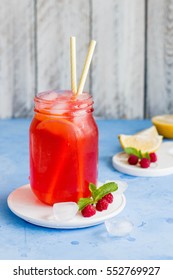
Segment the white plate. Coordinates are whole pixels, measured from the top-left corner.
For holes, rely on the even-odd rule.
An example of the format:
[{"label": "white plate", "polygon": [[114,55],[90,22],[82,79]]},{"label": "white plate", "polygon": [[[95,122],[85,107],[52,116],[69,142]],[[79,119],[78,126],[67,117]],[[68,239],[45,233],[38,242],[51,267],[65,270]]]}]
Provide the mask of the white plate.
[{"label": "white plate", "polygon": [[113,156],[112,161],[114,168],[119,171],[126,174],[136,176],[142,176],[151,177],[164,176],[168,175],[173,174],[173,142],[165,142],[160,145],[160,147],[156,153],[157,153],[158,159],[156,163],[151,163],[150,167],[145,169],[140,167],[139,165],[130,165],[127,160],[128,156],[125,152],[121,152]]},{"label": "white plate", "polygon": [[[36,198],[31,189],[29,184],[20,187],[12,192],[9,196],[7,201],[10,209],[14,214],[30,223],[43,227],[54,228],[70,229],[75,228],[82,228],[96,225],[102,223],[107,219],[111,218],[115,216],[121,212],[125,206],[126,202],[125,196],[122,194],[116,195],[116,191],[114,195],[114,200],[112,204],[111,203],[106,211],[98,212],[93,216],[89,218],[84,218],[79,211],[73,219],[69,220],[60,222],[55,219],[53,215],[53,207],[42,203]],[[118,181],[122,185],[127,183]]]}]

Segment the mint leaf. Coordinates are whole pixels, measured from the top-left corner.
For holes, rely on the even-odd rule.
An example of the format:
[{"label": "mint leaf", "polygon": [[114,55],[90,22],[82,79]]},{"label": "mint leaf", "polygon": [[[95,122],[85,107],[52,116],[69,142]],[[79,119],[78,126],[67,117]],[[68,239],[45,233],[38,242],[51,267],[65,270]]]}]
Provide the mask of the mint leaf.
[{"label": "mint leaf", "polygon": [[96,185],[95,185],[92,183],[89,184],[89,189],[93,197],[94,197],[94,193],[97,188]]},{"label": "mint leaf", "polygon": [[80,198],[78,202],[78,206],[80,211],[84,209],[87,205],[92,204],[93,204],[93,199],[91,198]]},{"label": "mint leaf", "polygon": [[130,155],[134,155],[138,157],[139,159],[146,158],[150,160],[150,156],[148,152],[147,152],[144,154],[142,154],[141,150],[137,150],[137,149],[132,147],[128,147],[124,149],[125,152]]},{"label": "mint leaf", "polygon": [[144,156],[146,158],[149,160],[150,160],[150,156],[148,152],[146,152]]},{"label": "mint leaf", "polygon": [[139,152],[139,158],[142,159],[143,155],[142,157],[142,153],[140,149]]},{"label": "mint leaf", "polygon": [[96,203],[103,197],[107,194],[115,191],[118,189],[118,185],[114,182],[111,182],[107,183],[103,185],[94,191],[93,195],[94,201],[94,203]]},{"label": "mint leaf", "polygon": [[140,156],[138,155],[140,155],[138,150],[136,148],[130,147],[125,148],[124,150],[127,154],[134,155],[138,157]]}]

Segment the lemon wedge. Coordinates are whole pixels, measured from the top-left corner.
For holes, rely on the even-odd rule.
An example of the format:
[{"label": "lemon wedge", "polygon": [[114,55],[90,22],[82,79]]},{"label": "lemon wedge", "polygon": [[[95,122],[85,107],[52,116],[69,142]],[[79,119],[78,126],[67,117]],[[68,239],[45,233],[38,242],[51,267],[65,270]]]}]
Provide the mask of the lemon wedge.
[{"label": "lemon wedge", "polygon": [[156,137],[159,136],[158,132],[155,126],[153,126],[149,128],[144,130],[140,131],[134,135],[140,135],[152,137]]},{"label": "lemon wedge", "polygon": [[123,149],[130,147],[136,148],[137,150],[141,150],[142,154],[146,153],[147,152],[149,153],[154,152],[157,150],[162,142],[162,138],[164,138],[158,134],[157,130],[153,125],[151,128],[143,130],[133,135],[128,135],[122,134],[118,136],[120,143]]},{"label": "lemon wedge", "polygon": [[157,128],[158,132],[158,133],[167,138],[173,138],[173,115],[158,115],[160,116],[156,116],[152,118],[152,121],[156,128]]}]

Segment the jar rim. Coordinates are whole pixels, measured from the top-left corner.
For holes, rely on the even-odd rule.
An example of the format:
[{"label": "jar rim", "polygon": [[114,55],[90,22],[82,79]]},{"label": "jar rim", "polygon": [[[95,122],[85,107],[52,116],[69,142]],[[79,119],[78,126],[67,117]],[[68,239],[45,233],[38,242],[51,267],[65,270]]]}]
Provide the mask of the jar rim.
[{"label": "jar rim", "polygon": [[[71,111],[75,112],[88,109],[88,108],[92,108],[92,112],[93,110],[92,105],[94,104],[92,97],[88,92],[84,92],[79,96],[75,97],[71,90],[49,90],[47,91],[41,92],[37,94],[34,99],[35,105],[34,111],[42,113],[47,113],[51,111],[51,114],[55,114],[63,112],[70,113]],[[64,110],[63,105],[67,104],[66,108]],[[51,98],[47,95],[51,94]],[[42,97],[47,97],[45,98]]]},{"label": "jar rim", "polygon": [[[34,97],[34,101],[37,101],[46,103],[51,104],[49,103],[55,102],[57,101],[61,103],[66,102],[72,103],[77,102],[85,102],[92,99],[92,97],[88,92],[84,92],[80,95],[76,96],[73,94],[71,90],[48,90],[46,91],[40,92]],[[53,98],[55,99],[51,99],[41,98],[45,95],[46,95],[50,94],[53,93],[57,94],[57,97]],[[60,99],[61,95],[63,97],[67,97],[64,99]],[[66,93],[66,95],[63,94]]]}]

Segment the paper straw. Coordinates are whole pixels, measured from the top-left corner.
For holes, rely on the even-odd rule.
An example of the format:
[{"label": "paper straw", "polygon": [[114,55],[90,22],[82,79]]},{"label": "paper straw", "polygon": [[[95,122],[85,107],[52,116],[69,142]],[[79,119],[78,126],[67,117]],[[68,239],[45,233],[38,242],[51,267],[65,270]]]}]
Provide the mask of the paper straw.
[{"label": "paper straw", "polygon": [[70,53],[71,69],[71,89],[74,94],[76,94],[77,90],[76,75],[76,38],[74,37],[70,37]]},{"label": "paper straw", "polygon": [[82,94],[84,87],[88,72],[92,58],[94,51],[96,43],[96,41],[92,40],[90,43],[90,44],[87,55],[83,69],[79,84],[77,92],[78,96],[80,94]]}]

